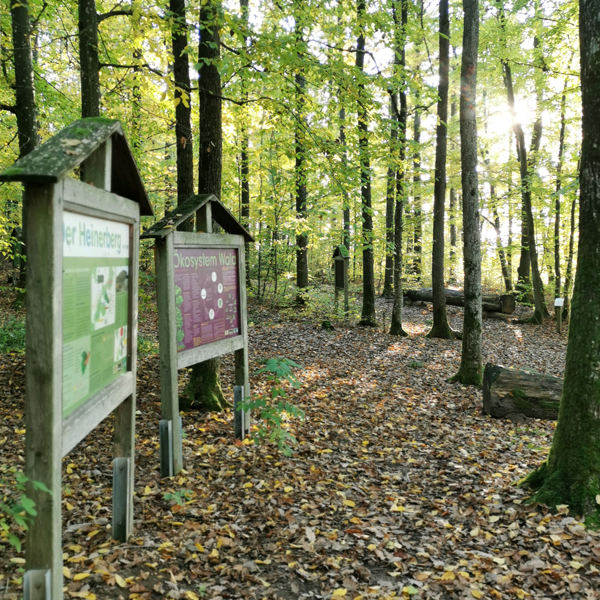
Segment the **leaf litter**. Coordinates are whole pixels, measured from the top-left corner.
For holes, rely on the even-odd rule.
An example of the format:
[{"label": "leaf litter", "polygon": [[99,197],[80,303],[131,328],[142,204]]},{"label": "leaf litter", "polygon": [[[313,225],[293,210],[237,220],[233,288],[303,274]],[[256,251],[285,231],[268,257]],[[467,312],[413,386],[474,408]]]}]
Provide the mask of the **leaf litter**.
[{"label": "leaf litter", "polygon": [[[498,598],[539,599],[559,597],[590,599],[599,597],[600,538],[563,506],[553,513],[543,506],[526,504],[527,494],[514,485],[547,455],[554,428],[553,422],[525,419],[519,423],[492,419],[482,413],[481,391],[445,381],[459,369],[460,342],[425,339],[432,313],[425,307],[406,307],[402,315],[409,338],[396,339],[380,331],[336,323],[333,332],[324,331],[308,317],[289,322],[261,306],[252,306],[253,324],[249,329],[251,369],[257,371],[261,359],[279,356],[299,362],[300,389],[289,389],[290,400],[306,412],[306,421],[291,421],[288,426],[297,439],[292,458],[285,458],[273,447],[234,440],[232,414],[184,414],[184,471],[171,479],[160,479],[158,432],[160,399],[158,355],[150,353],[139,358],[136,435],[135,530],[128,543],[117,543],[110,538],[112,479],[112,421],[110,417],[64,459],[62,504],[65,598],[108,599],[271,599]],[[484,361],[563,375],[566,338],[545,327],[486,320],[484,324]],[[2,389],[0,442],[3,493],[10,498],[12,471],[24,469],[24,357],[8,353],[0,358]],[[18,553],[4,541],[0,548],[0,598],[20,598],[25,554]],[[232,395],[233,365],[231,357],[222,357],[222,377],[225,393]],[[140,327],[146,340],[156,337],[156,314],[148,311]],[[252,392],[268,392],[265,376],[251,377]],[[452,327],[461,328],[462,310],[448,307]],[[378,300],[379,311],[389,311],[392,306]]]}]

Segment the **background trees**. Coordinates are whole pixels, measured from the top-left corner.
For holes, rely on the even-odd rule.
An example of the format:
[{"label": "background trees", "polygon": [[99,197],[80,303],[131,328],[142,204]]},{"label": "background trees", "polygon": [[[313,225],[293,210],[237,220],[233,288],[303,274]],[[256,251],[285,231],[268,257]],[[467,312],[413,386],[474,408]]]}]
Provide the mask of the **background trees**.
[{"label": "background trees", "polygon": [[[83,112],[121,119],[130,137],[158,216],[196,188],[207,149],[200,146],[198,105],[202,111],[202,68],[211,60],[219,74],[222,109],[222,200],[247,223],[258,243],[248,252],[253,294],[278,301],[296,298],[296,277],[301,285],[328,281],[332,248],[344,240],[351,253],[350,275],[357,292],[366,284],[366,317],[375,319],[372,296],[383,289],[385,260],[394,249],[386,238],[387,171],[404,173],[403,285],[431,284],[435,137],[439,74],[438,5],[408,0],[404,78],[399,84],[393,0],[384,3],[310,0],[223,2],[220,11],[221,30],[219,58],[198,57],[200,3],[196,0],[112,2],[84,0],[59,4],[30,0],[29,5],[0,3],[0,166],[10,166],[19,153],[17,110],[22,78],[20,33],[13,33],[12,13],[27,11],[26,24],[31,30],[31,67],[26,67],[35,97],[36,117],[32,120],[42,141]],[[577,165],[580,143],[578,98],[576,4],[571,0],[552,0],[506,3],[481,1],[478,103],[486,108],[477,116],[485,168],[479,187],[481,201],[482,275],[484,286],[499,288],[517,280],[518,255],[524,255],[523,270],[529,263],[524,248],[536,247],[540,282],[561,281],[561,294],[566,295],[571,223],[577,220]],[[458,98],[463,19],[462,2],[450,1],[449,97]],[[4,185],[0,197],[0,242],[6,251],[13,226],[20,223],[20,195],[17,186]],[[452,189],[460,189],[459,139],[456,118],[448,123],[448,171],[443,181]],[[394,111],[388,91],[399,87],[405,92],[407,125],[397,128],[397,140],[406,140],[405,156],[390,134]],[[455,245],[444,249],[443,285],[463,274],[451,272],[452,265],[462,265],[460,226]],[[524,134],[517,153],[507,92],[509,70],[516,118]],[[532,233],[522,224],[522,190],[531,196]],[[532,148],[532,133],[537,122],[544,123],[538,150],[523,160],[523,150]],[[451,241],[451,222],[460,223],[459,211],[448,211],[440,225]],[[519,175],[524,165],[528,168],[525,188]],[[366,174],[370,183],[370,207],[366,199]],[[194,173],[191,157],[198,157],[199,169]],[[505,257],[504,278],[498,255]],[[359,33],[356,12],[362,13]]]}]

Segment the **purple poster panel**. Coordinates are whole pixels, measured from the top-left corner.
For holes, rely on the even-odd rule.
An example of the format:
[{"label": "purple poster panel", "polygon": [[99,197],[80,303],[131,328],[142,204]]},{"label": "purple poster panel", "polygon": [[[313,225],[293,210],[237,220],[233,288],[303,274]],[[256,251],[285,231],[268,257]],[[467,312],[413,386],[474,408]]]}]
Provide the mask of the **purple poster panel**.
[{"label": "purple poster panel", "polygon": [[177,328],[177,351],[187,350],[216,341],[240,335],[240,321],[238,283],[238,258],[237,249],[194,248],[176,247],[174,253],[175,293]]}]

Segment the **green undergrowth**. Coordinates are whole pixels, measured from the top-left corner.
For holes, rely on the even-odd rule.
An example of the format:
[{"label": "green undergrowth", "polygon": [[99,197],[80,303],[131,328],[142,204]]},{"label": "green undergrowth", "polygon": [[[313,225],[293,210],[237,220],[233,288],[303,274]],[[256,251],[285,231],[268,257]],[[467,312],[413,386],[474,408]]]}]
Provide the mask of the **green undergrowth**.
[{"label": "green undergrowth", "polygon": [[24,353],[25,349],[25,318],[13,315],[9,315],[0,323],[0,354],[4,354],[13,352],[18,353]]},{"label": "green undergrowth", "polygon": [[258,424],[255,426],[252,438],[255,444],[266,442],[274,444],[286,456],[292,456],[292,447],[296,442],[296,438],[289,430],[290,419],[297,418],[303,421],[306,413],[287,400],[288,395],[286,388],[300,388],[300,383],[293,371],[302,367],[290,359],[284,358],[273,358],[263,361],[264,367],[258,370],[255,374],[267,374],[267,380],[272,386],[269,394],[253,396],[236,406],[236,410],[254,411],[259,420]]}]

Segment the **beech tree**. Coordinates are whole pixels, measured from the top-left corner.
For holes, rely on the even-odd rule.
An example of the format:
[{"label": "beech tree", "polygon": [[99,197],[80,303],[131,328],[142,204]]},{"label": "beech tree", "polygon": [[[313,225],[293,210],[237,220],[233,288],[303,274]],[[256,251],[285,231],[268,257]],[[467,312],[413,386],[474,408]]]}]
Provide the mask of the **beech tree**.
[{"label": "beech tree", "polygon": [[[203,3],[200,10],[199,77],[199,121],[198,194],[214,194],[220,199],[222,176],[222,117],[221,80],[217,63],[220,55],[220,4],[215,0]],[[193,366],[186,392],[186,404],[203,412],[222,411],[228,404],[222,392],[220,380],[220,358],[216,357]],[[202,223],[198,217],[196,223],[196,231],[206,231],[210,224]]]},{"label": "beech tree", "polygon": [[476,99],[479,32],[479,0],[463,0],[464,17],[461,74],[460,119],[462,202],[464,249],[463,255],[464,269],[464,311],[461,362],[459,370],[453,379],[464,384],[480,385],[482,380],[482,360],[481,355],[482,321],[481,262],[477,160],[478,149],[477,142]]},{"label": "beech tree", "polygon": [[600,128],[600,24],[600,3],[596,0],[579,0],[579,15],[582,107],[582,147],[580,177],[580,203],[579,254],[572,302],[564,381],[557,424],[550,452],[546,461],[521,483],[536,489],[534,500],[551,506],[568,505],[572,514],[587,515],[586,524],[597,527],[600,523],[600,506],[596,500],[600,489],[600,247]]},{"label": "beech tree", "polygon": [[444,229],[446,185],[447,131],[448,113],[449,61],[450,30],[448,0],[440,0],[439,9],[439,81],[438,90],[439,98],[437,110],[438,120],[436,132],[436,140],[433,223],[432,277],[433,299],[433,324],[427,336],[433,338],[439,338],[452,339],[455,335],[448,323],[446,309],[444,278]]}]

